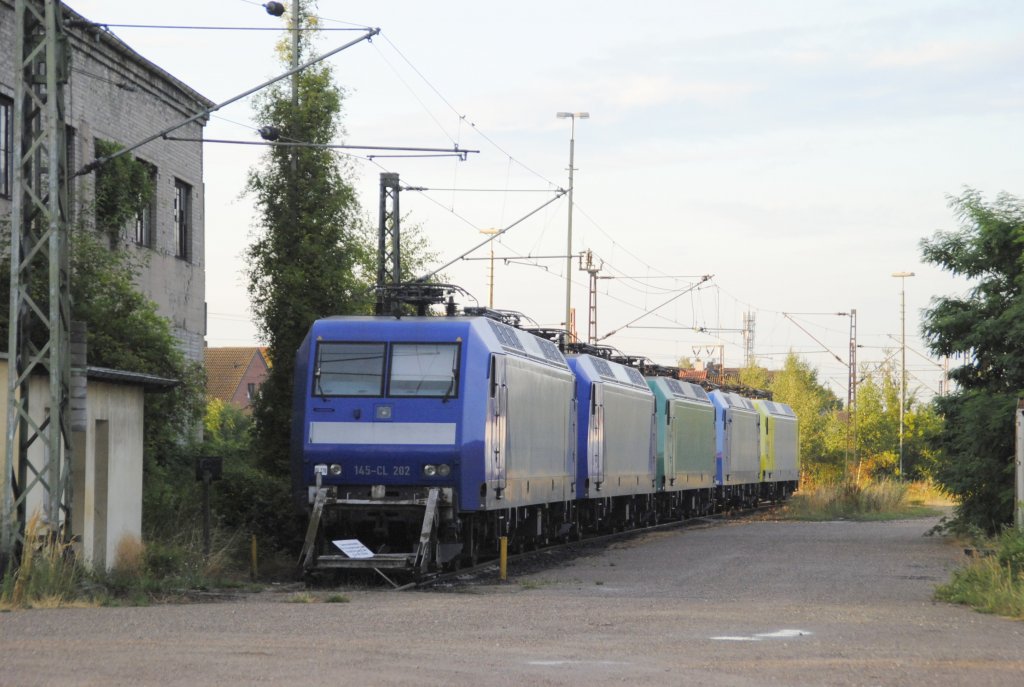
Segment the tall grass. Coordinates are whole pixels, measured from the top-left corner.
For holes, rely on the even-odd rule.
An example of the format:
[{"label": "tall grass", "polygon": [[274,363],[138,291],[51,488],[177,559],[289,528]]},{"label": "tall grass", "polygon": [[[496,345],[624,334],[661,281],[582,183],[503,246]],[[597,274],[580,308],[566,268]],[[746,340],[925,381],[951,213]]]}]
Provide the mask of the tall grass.
[{"label": "tall grass", "polygon": [[47,608],[61,606],[77,599],[78,587],[83,571],[69,545],[53,535],[41,522],[40,516],[36,512],[25,525],[25,543],[19,567],[5,571],[0,586],[0,608]]},{"label": "tall grass", "polygon": [[979,547],[980,551],[994,551],[996,554],[975,558],[966,566],[954,572],[950,582],[937,588],[934,596],[939,600],[968,605],[982,612],[1024,619],[1024,532],[1010,528],[996,541],[989,541],[990,547]]},{"label": "tall grass", "polygon": [[822,520],[845,519],[865,520],[938,515],[939,511],[924,507],[925,498],[920,495],[922,487],[913,487],[907,483],[887,479],[877,481],[859,482],[851,480],[827,481],[801,486],[800,492],[794,495],[781,515],[795,519]]},{"label": "tall grass", "polygon": [[156,542],[146,545],[135,536],[126,535],[118,542],[112,567],[107,571],[101,563],[92,571],[83,565],[70,545],[53,536],[41,522],[35,515],[26,525],[24,546],[18,566],[6,571],[0,579],[0,610],[69,606],[126,605],[147,605],[152,602],[182,599],[194,591],[218,587],[239,586],[247,570],[231,570],[237,537],[219,531],[213,541],[219,545],[208,555],[203,554],[201,537],[196,529],[182,531],[174,541]]}]

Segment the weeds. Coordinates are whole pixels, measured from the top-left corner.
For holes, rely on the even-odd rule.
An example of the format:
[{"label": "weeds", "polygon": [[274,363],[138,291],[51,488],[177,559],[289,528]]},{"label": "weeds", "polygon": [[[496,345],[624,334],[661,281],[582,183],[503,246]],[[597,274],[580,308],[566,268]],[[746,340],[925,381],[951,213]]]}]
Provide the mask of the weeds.
[{"label": "weeds", "polygon": [[952,580],[936,589],[935,596],[939,600],[968,605],[980,611],[1024,620],[1024,532],[1014,529],[1007,529],[999,539],[980,542],[976,549],[981,551],[992,550],[994,554],[974,558],[968,565],[954,572]]},{"label": "weeds", "polygon": [[351,599],[347,596],[343,594],[331,594],[324,598],[324,603],[349,603]]},{"label": "weeds", "polygon": [[804,485],[782,512],[783,517],[802,520],[833,520],[838,519],[871,520],[897,519],[908,517],[926,517],[940,514],[939,510],[925,504],[937,502],[936,494],[925,485],[915,485],[889,480],[871,481],[863,484],[852,480]]},{"label": "weeds", "polygon": [[68,544],[56,537],[41,521],[38,512],[29,519],[25,529],[25,543],[20,566],[6,571],[0,584],[0,606],[7,609],[22,608],[52,608],[64,605],[77,597],[78,585],[84,574]]},{"label": "weeds", "polygon": [[78,606],[143,606],[151,603],[188,597],[190,593],[220,587],[250,585],[246,568],[238,565],[238,537],[222,534],[214,539],[218,545],[209,556],[202,553],[201,537],[195,531],[183,530],[171,541],[158,541],[145,544],[135,536],[126,535],[117,543],[113,565],[106,571],[101,562],[95,570],[89,570],[79,559],[71,544],[62,541],[49,532],[36,515],[26,524],[25,541],[35,543],[24,547],[19,566],[6,571],[0,579],[0,610]]}]

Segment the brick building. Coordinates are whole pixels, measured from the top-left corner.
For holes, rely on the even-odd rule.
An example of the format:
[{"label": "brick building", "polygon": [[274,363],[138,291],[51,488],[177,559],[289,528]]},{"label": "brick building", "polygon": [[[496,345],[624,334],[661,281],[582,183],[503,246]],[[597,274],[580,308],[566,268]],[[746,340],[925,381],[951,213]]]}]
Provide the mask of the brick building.
[{"label": "brick building", "polygon": [[[158,305],[159,312],[171,321],[173,331],[188,358],[202,362],[206,327],[205,284],[203,155],[201,143],[156,139],[133,152],[148,165],[157,188],[150,206],[120,231],[119,245],[143,259],[145,266],[137,281],[138,288]],[[71,65],[65,88],[69,167],[72,172],[94,158],[97,139],[129,146],[214,104],[142,56],[110,32],[92,25],[65,6],[64,13]],[[15,54],[14,0],[0,0],[0,221],[10,218],[13,133],[12,128],[15,69],[20,57]],[[91,226],[93,222],[92,202],[95,172],[73,179],[69,193],[71,226]],[[205,117],[175,131],[174,137],[202,139]]]},{"label": "brick building", "polygon": [[252,402],[269,373],[270,365],[263,348],[255,347],[208,347],[205,352],[205,365],[207,373],[207,398],[216,398],[233,405],[247,412],[251,410]]}]

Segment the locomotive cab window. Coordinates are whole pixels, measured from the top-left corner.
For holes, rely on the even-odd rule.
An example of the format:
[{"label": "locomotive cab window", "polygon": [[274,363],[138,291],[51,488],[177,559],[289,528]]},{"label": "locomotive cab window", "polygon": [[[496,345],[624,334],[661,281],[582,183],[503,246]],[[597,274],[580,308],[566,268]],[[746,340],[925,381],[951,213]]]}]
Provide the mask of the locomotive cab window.
[{"label": "locomotive cab window", "polygon": [[432,397],[453,398],[458,396],[459,348],[457,344],[443,343],[392,343],[389,388],[389,396],[400,397]]},{"label": "locomotive cab window", "polygon": [[385,355],[385,343],[352,343],[322,342],[318,348],[314,385],[314,394],[322,396],[382,396]]}]

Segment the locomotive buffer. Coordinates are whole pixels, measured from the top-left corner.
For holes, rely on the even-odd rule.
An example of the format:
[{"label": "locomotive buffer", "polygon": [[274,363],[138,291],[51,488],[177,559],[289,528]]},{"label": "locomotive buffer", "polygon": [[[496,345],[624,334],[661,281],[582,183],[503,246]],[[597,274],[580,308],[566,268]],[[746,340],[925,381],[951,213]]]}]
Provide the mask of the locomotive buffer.
[{"label": "locomotive buffer", "polygon": [[440,559],[437,537],[438,507],[441,501],[440,487],[430,488],[426,499],[397,500],[388,502],[389,509],[423,509],[424,513],[419,540],[414,551],[405,553],[375,553],[368,557],[354,557],[346,553],[328,554],[319,552],[322,545],[321,522],[325,508],[356,509],[380,505],[376,501],[361,499],[340,499],[330,495],[333,490],[322,485],[322,478],[326,471],[326,466],[316,466],[316,493],[304,542],[299,559],[300,570],[305,574],[350,569],[372,569],[393,584],[381,569],[403,572],[412,572],[419,575],[427,573],[433,562]]}]

